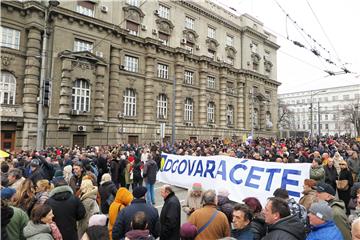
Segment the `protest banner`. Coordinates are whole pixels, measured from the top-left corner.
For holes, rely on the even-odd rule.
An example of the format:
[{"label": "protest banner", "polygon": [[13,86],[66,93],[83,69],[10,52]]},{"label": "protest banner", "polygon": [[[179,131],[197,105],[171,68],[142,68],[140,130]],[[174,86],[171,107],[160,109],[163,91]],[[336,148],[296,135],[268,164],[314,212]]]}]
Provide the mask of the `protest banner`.
[{"label": "protest banner", "polygon": [[190,188],[194,182],[201,182],[205,189],[217,189],[226,188],[230,193],[229,198],[234,201],[240,202],[247,197],[255,197],[259,199],[262,204],[266,203],[268,197],[271,197],[274,191],[280,187],[288,190],[290,197],[298,201],[301,196],[304,179],[309,178],[311,164],[305,163],[294,163],[288,164],[235,158],[221,155],[202,157],[183,155],[185,156],[162,153],[161,167],[158,176],[158,181],[185,188]]}]

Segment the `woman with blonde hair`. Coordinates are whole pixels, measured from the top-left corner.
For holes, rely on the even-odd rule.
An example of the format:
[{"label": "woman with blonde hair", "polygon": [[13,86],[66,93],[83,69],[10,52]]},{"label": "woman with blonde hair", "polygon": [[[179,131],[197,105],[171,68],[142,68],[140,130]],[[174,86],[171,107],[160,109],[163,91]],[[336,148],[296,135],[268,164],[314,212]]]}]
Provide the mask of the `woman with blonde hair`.
[{"label": "woman with blonde hair", "polygon": [[15,196],[14,205],[22,209],[23,210],[30,216],[31,211],[33,208],[36,202],[35,191],[33,184],[33,183],[30,179],[26,179],[20,187],[18,191],[16,192]]},{"label": "woman with blonde hair", "polygon": [[49,193],[53,188],[53,187],[48,180],[44,179],[37,181],[36,186],[36,190],[35,188],[36,195],[35,195],[37,200],[36,204],[44,204],[45,202],[49,197]]},{"label": "woman with blonde hair", "polygon": [[336,182],[338,193],[339,199],[343,201],[344,201],[347,215],[349,215],[350,211],[348,206],[351,196],[350,197],[351,192],[351,188],[353,185],[353,180],[351,172],[348,167],[347,163],[345,160],[341,160],[339,164],[341,169],[338,179]]},{"label": "woman with blonde hair", "polygon": [[82,237],[88,227],[88,223],[91,216],[100,212],[100,209],[98,205],[96,200],[98,191],[97,187],[93,185],[92,181],[89,179],[83,179],[79,191],[80,189],[80,199],[84,206],[86,211],[85,217],[82,220],[78,221],[78,233],[79,239]]},{"label": "woman with blonde hair", "polygon": [[335,152],[334,156],[333,157],[334,162],[334,166],[336,169],[338,174],[339,174],[341,169],[340,170],[340,166],[339,164],[341,160],[342,162],[343,158],[340,154],[339,152]]},{"label": "woman with blonde hair", "polygon": [[65,166],[63,170],[63,174],[65,181],[69,184],[71,178],[73,174],[72,171],[72,166],[70,165],[66,165],[68,166]]}]

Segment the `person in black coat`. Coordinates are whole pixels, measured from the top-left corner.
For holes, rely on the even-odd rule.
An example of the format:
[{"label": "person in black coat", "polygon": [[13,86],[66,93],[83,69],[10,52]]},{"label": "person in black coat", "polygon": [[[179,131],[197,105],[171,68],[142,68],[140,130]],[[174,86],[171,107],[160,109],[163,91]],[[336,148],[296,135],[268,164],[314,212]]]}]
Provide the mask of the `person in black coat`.
[{"label": "person in black coat", "polygon": [[335,190],[336,188],[336,181],[338,177],[338,174],[336,168],[334,166],[334,160],[331,158],[329,158],[328,163],[324,168],[325,172],[325,183],[327,183],[333,187]]},{"label": "person in black coat", "polygon": [[161,195],[165,201],[160,215],[160,240],[180,240],[180,234],[181,212],[181,206],[179,200],[175,195],[170,185],[163,185],[161,188]]},{"label": "person in black coat", "polygon": [[347,189],[337,189],[338,191],[338,195],[340,200],[344,201],[346,209],[346,214],[348,215],[350,214],[350,210],[348,206],[349,202],[351,198],[351,188],[353,185],[353,179],[352,174],[348,167],[347,162],[344,160],[343,160],[339,162],[340,167],[339,180],[346,180],[348,181],[348,185]]},{"label": "person in black coat", "polygon": [[67,185],[65,180],[61,179],[54,182],[55,188],[49,193],[49,198],[46,203],[51,206],[54,216],[54,221],[58,227],[61,233],[64,240],[78,240],[77,227],[77,222],[85,217],[86,210],[80,199],[74,196],[71,188]]},{"label": "person in black coat", "polygon": [[142,186],[143,184],[143,178],[142,173],[143,163],[138,156],[135,155],[135,160],[133,166],[133,188],[134,188],[138,186]]},{"label": "person in black coat", "polygon": [[136,187],[133,191],[133,195],[135,199],[131,203],[131,204],[120,211],[116,219],[112,232],[112,239],[117,240],[125,238],[125,234],[131,230],[132,230],[131,225],[131,221],[136,213],[140,211],[145,212],[148,225],[148,228],[152,236],[156,238],[159,236],[159,215],[157,209],[150,205],[146,203],[145,196],[147,189],[141,185],[140,187]]},{"label": "person in black coat", "polygon": [[110,205],[115,198],[117,192],[117,188],[113,182],[112,181],[110,174],[106,173],[102,175],[102,177],[99,188],[100,202],[102,203],[100,204],[101,212],[104,214],[108,214]]},{"label": "person in black coat", "polygon": [[45,173],[41,167],[41,165],[40,167],[41,162],[40,160],[35,158],[30,163],[30,168],[31,172],[29,176],[29,179],[34,183],[32,184],[36,185],[37,181],[44,179],[46,179]]}]

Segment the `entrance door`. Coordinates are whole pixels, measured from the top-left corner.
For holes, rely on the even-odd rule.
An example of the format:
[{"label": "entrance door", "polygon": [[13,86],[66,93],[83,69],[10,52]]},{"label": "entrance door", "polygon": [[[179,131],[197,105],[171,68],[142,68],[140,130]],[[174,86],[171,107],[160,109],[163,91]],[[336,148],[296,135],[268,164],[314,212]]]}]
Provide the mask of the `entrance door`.
[{"label": "entrance door", "polygon": [[86,145],[86,135],[73,135],[73,146],[77,145],[79,147],[85,147]]},{"label": "entrance door", "polygon": [[15,147],[15,131],[2,131],[1,134],[1,149],[9,152],[13,151]]},{"label": "entrance door", "polygon": [[132,135],[128,136],[128,143],[131,144],[138,144],[138,136],[130,136]]}]

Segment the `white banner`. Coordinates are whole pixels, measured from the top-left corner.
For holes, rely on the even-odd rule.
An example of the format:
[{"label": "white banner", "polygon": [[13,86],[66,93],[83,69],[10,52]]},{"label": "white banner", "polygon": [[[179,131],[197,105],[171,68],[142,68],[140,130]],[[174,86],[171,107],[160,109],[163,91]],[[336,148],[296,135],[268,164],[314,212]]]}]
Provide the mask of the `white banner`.
[{"label": "white banner", "polygon": [[303,190],[303,180],[309,178],[311,164],[305,163],[295,163],[289,164],[242,159],[222,155],[203,157],[174,155],[162,153],[161,168],[158,174],[158,181],[185,188],[191,188],[192,184],[196,182],[202,183],[204,189],[213,189],[218,190],[224,188],[230,192],[229,198],[234,201],[240,202],[247,197],[257,197],[263,205],[266,203],[268,197],[273,196],[273,192],[279,187],[287,189],[291,197],[298,201]]}]

